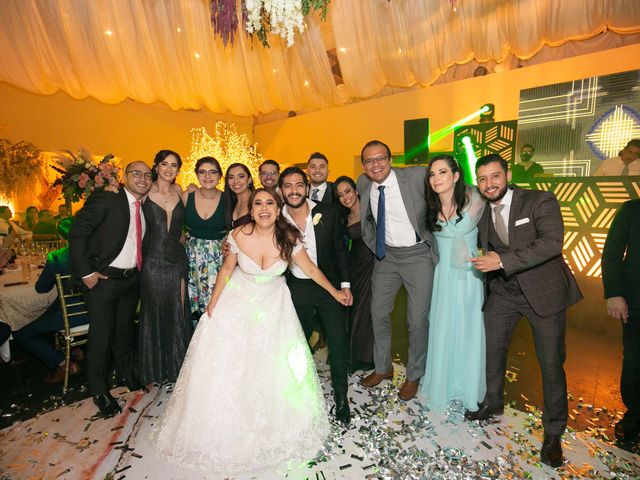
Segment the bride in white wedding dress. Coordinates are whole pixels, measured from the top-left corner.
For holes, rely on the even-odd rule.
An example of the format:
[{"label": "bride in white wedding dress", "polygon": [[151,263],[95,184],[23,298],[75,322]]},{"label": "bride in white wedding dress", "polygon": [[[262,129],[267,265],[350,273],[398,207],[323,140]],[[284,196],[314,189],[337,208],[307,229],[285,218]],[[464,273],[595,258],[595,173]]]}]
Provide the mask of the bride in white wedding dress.
[{"label": "bride in white wedding dress", "polygon": [[315,457],[328,434],[329,424],[323,396],[309,348],[298,319],[283,275],[291,259],[341,303],[346,304],[345,295],[334,288],[310,259],[300,243],[299,233],[280,215],[281,203],[279,195],[271,189],[259,189],[252,193],[250,203],[253,222],[235,229],[228,237],[231,249],[219,273],[207,312],[201,317],[166,409],[152,435],[155,448],[171,462],[187,468],[227,473],[247,472],[261,470],[291,459],[304,461]]}]

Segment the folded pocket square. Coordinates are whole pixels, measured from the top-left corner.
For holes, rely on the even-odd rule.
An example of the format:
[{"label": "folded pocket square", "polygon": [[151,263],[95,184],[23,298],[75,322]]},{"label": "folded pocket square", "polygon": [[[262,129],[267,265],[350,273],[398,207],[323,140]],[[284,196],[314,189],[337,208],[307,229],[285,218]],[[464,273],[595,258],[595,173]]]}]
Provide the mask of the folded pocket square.
[{"label": "folded pocket square", "polygon": [[526,218],[520,219],[515,222],[515,226],[517,226],[525,224],[530,222],[530,220],[527,216]]}]

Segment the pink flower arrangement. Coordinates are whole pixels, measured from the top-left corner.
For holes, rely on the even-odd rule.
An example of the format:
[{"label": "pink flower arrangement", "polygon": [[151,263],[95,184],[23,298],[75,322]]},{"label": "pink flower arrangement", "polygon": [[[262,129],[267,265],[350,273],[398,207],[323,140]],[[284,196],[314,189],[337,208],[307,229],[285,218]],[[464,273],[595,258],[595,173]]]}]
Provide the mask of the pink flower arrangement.
[{"label": "pink flower arrangement", "polygon": [[118,174],[120,170],[113,162],[113,155],[109,154],[96,164],[91,155],[87,150],[81,149],[76,155],[68,150],[56,158],[57,165],[50,166],[61,175],[52,185],[61,185],[64,198],[72,202],[76,202],[89,195],[96,189],[101,189],[117,193],[119,186]]}]

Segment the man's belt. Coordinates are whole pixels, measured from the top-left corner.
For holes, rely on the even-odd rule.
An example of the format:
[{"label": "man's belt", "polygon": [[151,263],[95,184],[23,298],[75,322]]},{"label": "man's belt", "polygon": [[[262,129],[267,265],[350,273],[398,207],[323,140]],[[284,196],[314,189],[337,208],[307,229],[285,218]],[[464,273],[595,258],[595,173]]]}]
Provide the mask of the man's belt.
[{"label": "man's belt", "polygon": [[108,266],[101,273],[109,277],[118,278],[128,278],[138,273],[138,269],[135,267],[124,269]]}]

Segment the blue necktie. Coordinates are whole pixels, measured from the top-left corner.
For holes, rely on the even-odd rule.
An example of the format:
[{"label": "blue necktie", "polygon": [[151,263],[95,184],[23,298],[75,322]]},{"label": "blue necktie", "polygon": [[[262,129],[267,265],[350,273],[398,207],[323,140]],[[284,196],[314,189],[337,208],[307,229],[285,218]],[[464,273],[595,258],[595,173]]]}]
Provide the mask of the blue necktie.
[{"label": "blue necktie", "polygon": [[379,194],[376,222],[376,250],[375,255],[378,260],[382,260],[386,256],[385,233],[385,194],[384,192],[385,186],[378,186]]}]

